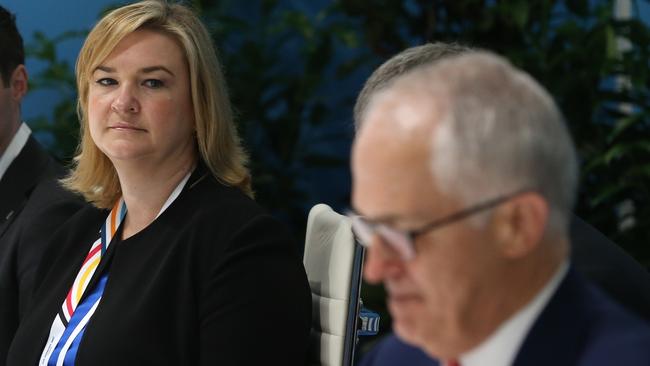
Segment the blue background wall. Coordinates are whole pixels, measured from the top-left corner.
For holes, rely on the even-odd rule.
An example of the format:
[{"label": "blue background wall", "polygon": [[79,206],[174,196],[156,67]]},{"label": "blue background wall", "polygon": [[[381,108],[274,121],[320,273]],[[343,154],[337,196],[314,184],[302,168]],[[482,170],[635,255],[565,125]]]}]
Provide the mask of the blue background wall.
[{"label": "blue background wall", "polygon": [[[33,42],[35,32],[40,31],[51,37],[58,35],[71,30],[88,30],[93,26],[102,10],[111,4],[125,3],[106,0],[81,1],[77,0],[1,0],[0,4],[16,15],[17,26],[22,35],[26,46]],[[49,114],[59,99],[55,90],[38,90],[27,95],[23,105],[23,117],[28,122],[37,115]],[[61,58],[66,60],[73,65],[83,42],[82,38],[75,38],[61,43],[57,51]],[[29,73],[35,73],[42,69],[42,64],[29,57],[26,62]]]}]

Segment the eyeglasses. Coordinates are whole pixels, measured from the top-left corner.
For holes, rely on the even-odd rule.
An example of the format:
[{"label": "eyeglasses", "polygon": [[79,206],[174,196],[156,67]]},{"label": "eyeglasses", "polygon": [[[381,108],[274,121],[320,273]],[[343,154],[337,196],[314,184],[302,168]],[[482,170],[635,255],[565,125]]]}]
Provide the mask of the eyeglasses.
[{"label": "eyeglasses", "polygon": [[441,227],[448,225],[499,205],[514,197],[530,190],[526,189],[485,201],[476,205],[472,206],[431,222],[416,230],[400,230],[383,223],[370,221],[352,211],[347,214],[351,221],[352,229],[360,244],[368,248],[372,244],[372,239],[376,234],[388,246],[396,251],[402,260],[407,261],[414,259],[416,253],[414,244],[417,237]]}]

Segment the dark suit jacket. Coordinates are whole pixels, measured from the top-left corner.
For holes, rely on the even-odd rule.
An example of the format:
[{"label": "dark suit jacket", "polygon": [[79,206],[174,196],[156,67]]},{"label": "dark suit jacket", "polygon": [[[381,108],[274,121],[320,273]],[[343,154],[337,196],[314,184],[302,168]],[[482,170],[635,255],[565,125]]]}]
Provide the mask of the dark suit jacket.
[{"label": "dark suit jacket", "polygon": [[650,322],[650,273],[615,243],[610,240],[578,217],[574,216],[570,226],[572,246],[572,262],[577,270],[606,293],[614,300],[624,307]]},{"label": "dark suit jacket", "polygon": [[36,185],[44,179],[57,176],[63,172],[61,166],[56,163],[47,153],[34,138],[30,135],[25,145],[9,167],[0,181],[0,236],[6,231],[25,205]]},{"label": "dark suit jacket", "polygon": [[35,271],[45,246],[53,232],[69,217],[82,206],[83,201],[60,187],[56,179],[64,170],[45,152],[31,135],[27,142],[19,154],[8,168],[0,182],[0,365],[4,365],[8,348],[31,294]]},{"label": "dark suit jacket", "polygon": [[[596,287],[589,284],[571,269],[567,276],[531,328],[516,356],[513,366],[600,366],[623,365],[650,365],[650,325],[612,301]],[[379,343],[362,361],[361,366],[389,366],[393,365],[426,366],[434,366],[439,364],[420,350],[402,342],[391,334]]]},{"label": "dark suit jacket", "polygon": [[[178,198],[149,226],[125,240],[119,240],[119,232],[102,259],[89,288],[98,280],[102,272],[108,271],[108,278],[101,302],[86,328],[77,353],[75,365],[261,365],[265,364],[303,365],[306,359],[311,319],[311,294],[302,262],[287,231],[238,189],[223,186],[210,176],[204,167],[199,167],[191,177]],[[97,239],[101,224],[108,212],[89,207],[81,210],[55,234],[38,271],[34,300],[21,324],[9,351],[8,364],[24,366],[37,364],[54,319],[92,243]]]}]

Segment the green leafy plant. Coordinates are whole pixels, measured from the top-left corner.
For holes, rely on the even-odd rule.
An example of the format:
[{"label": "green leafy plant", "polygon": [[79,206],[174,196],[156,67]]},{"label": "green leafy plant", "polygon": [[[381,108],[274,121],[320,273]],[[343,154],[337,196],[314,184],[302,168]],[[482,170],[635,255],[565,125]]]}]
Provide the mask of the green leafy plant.
[{"label": "green leafy plant", "polygon": [[57,158],[68,163],[72,157],[78,141],[78,122],[76,112],[76,87],[73,66],[59,55],[56,47],[63,42],[84,37],[87,32],[79,31],[69,31],[49,39],[43,32],[34,32],[33,41],[26,47],[26,53],[28,57],[36,60],[45,65],[39,72],[30,75],[29,81],[31,90],[48,90],[55,91],[60,99],[56,104],[51,115],[43,115],[29,121],[36,133],[48,135],[48,140],[52,141],[48,147]]}]

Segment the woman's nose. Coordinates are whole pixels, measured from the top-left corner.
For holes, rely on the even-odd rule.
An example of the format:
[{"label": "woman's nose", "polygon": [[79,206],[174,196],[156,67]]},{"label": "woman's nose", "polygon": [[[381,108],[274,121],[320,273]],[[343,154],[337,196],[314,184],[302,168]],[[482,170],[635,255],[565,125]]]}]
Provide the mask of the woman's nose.
[{"label": "woman's nose", "polygon": [[131,114],[139,112],[140,108],[139,103],[134,91],[127,85],[125,85],[120,88],[118,93],[116,97],[111,105],[111,109],[116,112],[126,114]]}]

